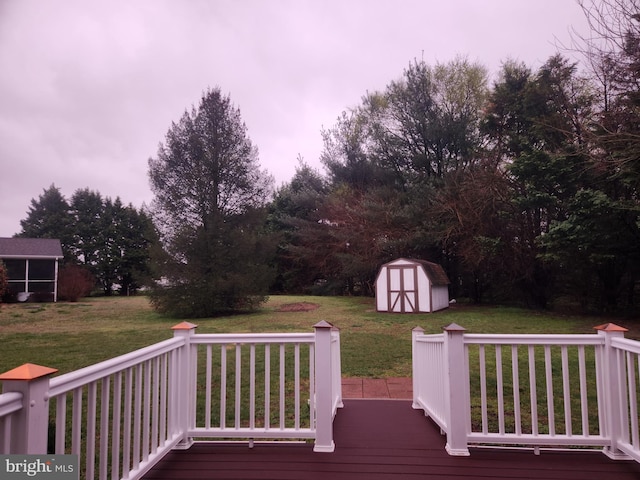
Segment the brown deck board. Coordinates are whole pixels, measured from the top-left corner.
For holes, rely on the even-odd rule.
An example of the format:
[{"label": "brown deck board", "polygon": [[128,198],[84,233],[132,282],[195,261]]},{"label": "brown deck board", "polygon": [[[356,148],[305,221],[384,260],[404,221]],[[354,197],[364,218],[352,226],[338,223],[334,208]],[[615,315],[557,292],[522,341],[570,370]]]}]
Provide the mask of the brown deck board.
[{"label": "brown deck board", "polygon": [[466,479],[526,480],[530,479],[569,480],[640,480],[640,465],[632,461],[615,462],[598,452],[544,452],[538,456],[529,451],[482,449],[472,449],[470,457],[451,457],[444,450],[445,438],[441,436],[437,427],[419,411],[411,409],[411,401],[387,400],[345,400],[345,407],[338,412],[334,425],[335,453],[314,453],[312,444],[268,444],[258,443],[250,450],[246,444],[229,445],[225,444],[199,443],[187,450],[171,452],[145,476],[145,480],[247,479],[268,479],[279,480],[298,479],[321,480]]}]

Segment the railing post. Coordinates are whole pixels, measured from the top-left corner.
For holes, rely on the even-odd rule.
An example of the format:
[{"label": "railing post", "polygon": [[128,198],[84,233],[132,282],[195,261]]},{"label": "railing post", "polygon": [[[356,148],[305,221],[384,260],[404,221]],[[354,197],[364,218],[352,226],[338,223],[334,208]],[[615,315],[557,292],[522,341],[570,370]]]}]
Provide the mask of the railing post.
[{"label": "railing post", "polygon": [[171,328],[174,332],[174,337],[185,337],[185,344],[180,350],[177,370],[174,374],[174,388],[177,389],[172,396],[176,402],[172,409],[175,421],[183,437],[182,439],[174,448],[180,450],[185,450],[191,447],[194,443],[193,439],[186,434],[190,428],[195,426],[195,410],[194,406],[196,391],[195,379],[196,357],[193,352],[190,339],[194,335],[197,325],[187,322],[183,322]]},{"label": "railing post", "polygon": [[612,323],[609,323],[595,327],[599,335],[604,335],[605,339],[602,376],[605,389],[603,393],[603,399],[605,403],[605,420],[606,430],[611,439],[609,446],[605,447],[603,451],[605,455],[615,460],[627,460],[630,458],[618,448],[618,443],[621,438],[623,430],[623,421],[621,416],[622,406],[623,385],[625,372],[620,371],[620,366],[617,360],[616,352],[611,343],[613,338],[620,337],[624,337],[624,332],[629,330]]},{"label": "railing post", "polygon": [[446,451],[453,456],[470,456],[467,443],[468,395],[467,381],[465,367],[464,334],[465,328],[453,323],[444,328],[445,333],[444,342],[446,368],[445,377],[445,398],[447,406],[447,438]]},{"label": "railing post", "polygon": [[425,367],[420,365],[420,360],[421,356],[418,351],[417,344],[417,335],[424,335],[424,329],[420,327],[415,327],[412,331],[412,383],[413,399],[412,408],[416,409],[420,409],[422,408],[418,400],[420,393],[421,395],[422,373],[421,369]]},{"label": "railing post", "polygon": [[324,320],[314,325],[315,333],[315,366],[316,384],[315,388],[316,402],[316,435],[314,448],[314,452],[332,452],[336,449],[333,439],[333,403],[332,380],[332,356],[331,352],[332,334],[332,325]]},{"label": "railing post", "polygon": [[3,393],[18,392],[23,395],[23,408],[13,414],[11,428],[11,440],[10,445],[11,453],[18,454],[47,454],[47,450],[49,411],[49,382],[50,376],[59,370],[28,363],[0,375],[3,387]]}]

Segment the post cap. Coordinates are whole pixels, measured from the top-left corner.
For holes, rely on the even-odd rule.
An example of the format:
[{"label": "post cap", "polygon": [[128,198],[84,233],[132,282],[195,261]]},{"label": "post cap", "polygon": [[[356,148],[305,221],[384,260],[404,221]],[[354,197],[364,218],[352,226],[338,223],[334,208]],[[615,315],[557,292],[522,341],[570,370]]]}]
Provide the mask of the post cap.
[{"label": "post cap", "polygon": [[594,327],[595,330],[607,332],[626,332],[629,330],[628,329],[617,325],[613,323],[608,323]]},{"label": "post cap", "polygon": [[0,375],[0,380],[14,380],[29,381],[58,372],[58,369],[38,365],[29,363],[27,363],[15,368]]},{"label": "post cap", "polygon": [[173,330],[191,330],[197,328],[198,325],[188,322],[184,321],[170,328]]},{"label": "post cap", "polygon": [[462,332],[467,330],[463,327],[455,323],[451,323],[451,324],[444,328],[443,330],[449,332]]},{"label": "post cap", "polygon": [[323,320],[312,326],[315,328],[333,328],[333,325],[325,320]]}]

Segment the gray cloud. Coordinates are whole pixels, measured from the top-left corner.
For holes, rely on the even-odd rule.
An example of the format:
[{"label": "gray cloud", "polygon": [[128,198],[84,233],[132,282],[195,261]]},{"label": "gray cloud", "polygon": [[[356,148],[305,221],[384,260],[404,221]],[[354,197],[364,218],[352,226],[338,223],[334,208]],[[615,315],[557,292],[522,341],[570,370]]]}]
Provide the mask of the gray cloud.
[{"label": "gray cloud", "polygon": [[358,104],[363,93],[384,88],[415,58],[424,58],[428,63],[445,62],[460,54],[486,65],[494,73],[506,58],[517,58],[536,68],[555,52],[555,36],[567,43],[569,27],[584,28],[583,12],[573,0],[459,0],[455,1],[387,0],[204,1],[158,0],[0,0],[0,236],[9,236],[20,231],[19,220],[25,218],[29,202],[54,182],[68,198],[78,188],[88,187],[138,207],[152,199],[147,180],[147,159],[154,155],[172,122],[199,100],[205,88],[219,86],[241,110],[252,140],[259,147],[261,164],[282,184],[293,176],[298,154],[315,167],[322,147],[320,129],[331,126],[342,110]]}]

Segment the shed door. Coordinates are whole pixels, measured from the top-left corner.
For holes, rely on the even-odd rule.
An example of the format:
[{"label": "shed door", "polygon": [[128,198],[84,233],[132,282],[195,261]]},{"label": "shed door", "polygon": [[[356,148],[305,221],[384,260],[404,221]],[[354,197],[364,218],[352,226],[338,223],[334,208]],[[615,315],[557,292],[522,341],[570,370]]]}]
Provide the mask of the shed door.
[{"label": "shed door", "polygon": [[403,313],[413,313],[418,311],[418,294],[417,267],[414,265],[403,265],[399,266],[388,266],[388,279],[389,311]]}]

